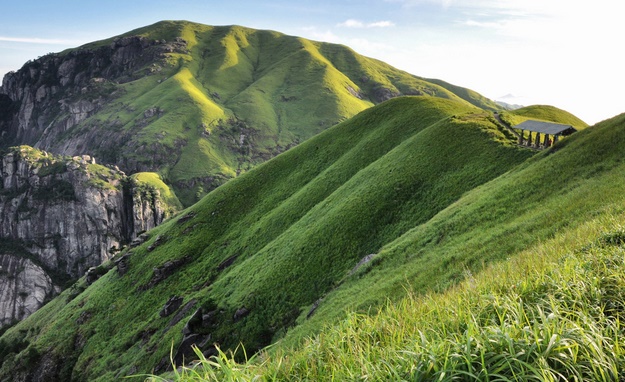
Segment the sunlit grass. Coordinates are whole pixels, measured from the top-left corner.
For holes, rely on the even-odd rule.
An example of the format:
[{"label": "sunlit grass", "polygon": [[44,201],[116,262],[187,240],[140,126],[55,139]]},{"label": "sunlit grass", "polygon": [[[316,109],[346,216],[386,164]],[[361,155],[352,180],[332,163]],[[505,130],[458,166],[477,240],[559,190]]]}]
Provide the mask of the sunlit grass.
[{"label": "sunlit grass", "polygon": [[[467,274],[467,279],[447,292],[422,296],[410,294],[399,302],[388,303],[384,309],[374,314],[352,313],[343,321],[306,340],[300,348],[291,351],[280,348],[267,350],[243,363],[237,363],[231,354],[221,352],[207,359],[199,353],[199,362],[178,369],[174,377],[175,381],[326,380],[404,380],[549,381],[572,380],[614,381],[623,377],[621,371],[625,365],[624,335],[621,320],[625,305],[625,233],[625,216],[606,215],[521,253],[518,257],[488,268],[478,275]],[[162,380],[156,376],[149,380]]]}]

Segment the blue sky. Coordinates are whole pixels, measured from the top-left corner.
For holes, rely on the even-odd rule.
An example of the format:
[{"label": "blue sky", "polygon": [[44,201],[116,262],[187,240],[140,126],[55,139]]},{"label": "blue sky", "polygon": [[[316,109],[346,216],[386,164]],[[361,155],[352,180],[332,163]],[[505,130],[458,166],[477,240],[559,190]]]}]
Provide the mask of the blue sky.
[{"label": "blue sky", "polygon": [[0,0],[0,75],[20,68],[27,60],[89,42],[114,36],[164,19],[177,20],[182,19],[212,25],[238,24],[254,28],[275,30],[316,40],[346,44],[362,54],[380,59],[415,75],[440,79],[475,90],[490,98],[523,104],[549,104],[565,109],[592,124],[625,111],[621,89],[625,89],[624,63],[621,40],[625,35],[625,26],[622,16],[625,5],[615,0],[596,0],[592,2],[569,0],[347,0],[286,1],[282,0],[224,1],[139,0],[115,1],[68,0],[46,1],[42,0],[18,1]]}]

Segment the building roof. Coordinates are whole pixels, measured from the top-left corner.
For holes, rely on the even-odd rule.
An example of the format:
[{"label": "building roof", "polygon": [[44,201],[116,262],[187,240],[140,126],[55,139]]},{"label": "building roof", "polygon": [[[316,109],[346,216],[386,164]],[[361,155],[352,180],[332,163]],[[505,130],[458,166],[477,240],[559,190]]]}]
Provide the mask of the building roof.
[{"label": "building roof", "polygon": [[532,120],[527,120],[513,127],[519,129],[553,135],[562,134],[562,133],[566,135],[577,131],[573,126],[569,125],[547,122]]}]

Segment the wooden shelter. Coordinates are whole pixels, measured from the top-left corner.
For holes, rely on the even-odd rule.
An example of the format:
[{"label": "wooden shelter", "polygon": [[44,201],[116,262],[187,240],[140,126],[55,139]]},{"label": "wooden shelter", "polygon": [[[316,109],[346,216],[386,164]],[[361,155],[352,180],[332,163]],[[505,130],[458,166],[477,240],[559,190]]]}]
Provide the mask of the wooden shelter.
[{"label": "wooden shelter", "polygon": [[[527,120],[513,127],[520,130],[519,144],[536,148],[545,148],[550,146],[557,142],[560,137],[569,135],[577,131],[573,126],[569,125],[533,120]],[[526,139],[524,135],[525,130],[529,132],[529,137]],[[541,133],[544,137],[541,143]]]}]

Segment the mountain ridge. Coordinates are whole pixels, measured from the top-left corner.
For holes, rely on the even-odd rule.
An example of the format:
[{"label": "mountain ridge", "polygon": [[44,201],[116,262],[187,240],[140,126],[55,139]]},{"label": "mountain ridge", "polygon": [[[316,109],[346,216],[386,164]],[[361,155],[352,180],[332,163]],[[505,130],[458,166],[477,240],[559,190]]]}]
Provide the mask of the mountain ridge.
[{"label": "mountain ridge", "polygon": [[[190,356],[189,343],[202,343],[210,335],[211,343],[234,348],[242,340],[248,351],[258,350],[291,330],[289,328],[304,319],[311,305],[341,284],[342,279],[364,257],[415,225],[428,219],[467,191],[534,155],[534,151],[519,148],[494,124],[489,113],[465,103],[433,97],[396,97],[312,138],[213,191],[199,203],[149,233],[149,239],[141,246],[130,249],[125,258],[123,275],[113,267],[89,288],[78,285],[38,311],[29,322],[35,322],[42,319],[50,323],[45,331],[63,333],[69,339],[76,330],[93,334],[83,338],[85,346],[70,355],[68,342],[54,347],[49,356],[76,360],[73,377],[105,380],[135,364],[140,370],[166,370],[172,340],[176,344],[174,357],[178,361]],[[180,307],[169,316],[160,317],[157,312],[174,296]],[[62,317],[80,317],[81,311],[89,312],[90,320],[75,326],[75,319],[55,320],[48,315],[55,311]],[[98,360],[110,357],[103,353],[105,348],[129,348],[103,364]],[[98,318],[114,306],[116,320],[106,323]],[[145,333],[145,345],[137,347],[135,340]],[[133,330],[120,322],[135,322]],[[215,351],[208,343],[203,351]],[[103,358],[92,352],[99,348]],[[114,330],[115,339],[107,340]],[[6,333],[14,333],[20,324]]]},{"label": "mountain ridge", "polygon": [[[515,137],[492,116],[495,105],[475,92],[438,80],[427,80],[398,71],[380,61],[364,58],[345,47],[236,26],[214,27],[182,22],[163,22],[47,57],[6,80],[14,85],[1,88],[0,109],[14,114],[0,121],[3,143],[17,137],[36,139],[35,145],[55,148],[62,152],[88,148],[87,142],[100,144],[93,149],[107,160],[119,155],[124,165],[153,172],[135,172],[128,178],[153,195],[161,195],[174,210],[180,209],[179,196],[189,207],[160,226],[146,232],[22,322],[4,330],[0,338],[0,379],[110,380],[140,372],[161,372],[195,358],[193,344],[207,356],[242,345],[252,354],[270,344],[285,348],[341,319],[348,309],[366,313],[404,295],[408,283],[415,292],[443,291],[492,261],[499,261],[584,220],[585,212],[600,215],[623,199],[610,188],[623,182],[614,178],[620,169],[620,118],[582,131],[541,152],[517,146]],[[583,130],[587,125],[569,113],[549,106],[533,106],[514,111],[501,111],[501,117],[512,125],[529,118],[572,124]],[[26,120],[34,121],[38,129],[28,130]],[[602,200],[591,191],[601,189]]]},{"label": "mountain ridge", "polygon": [[215,27],[181,21],[158,23],[112,38],[43,57],[6,76],[0,91],[11,98],[2,111],[13,117],[1,127],[0,146],[26,144],[59,154],[96,156],[100,162],[118,165],[124,172],[158,171],[187,206],[214,187],[340,121],[344,120],[373,105],[402,94],[462,99],[490,110],[498,109],[493,102],[465,90],[460,97],[444,87],[396,69],[379,61],[361,56],[345,46],[317,42],[283,34],[235,26]]}]

